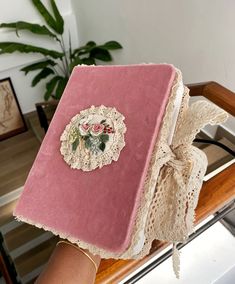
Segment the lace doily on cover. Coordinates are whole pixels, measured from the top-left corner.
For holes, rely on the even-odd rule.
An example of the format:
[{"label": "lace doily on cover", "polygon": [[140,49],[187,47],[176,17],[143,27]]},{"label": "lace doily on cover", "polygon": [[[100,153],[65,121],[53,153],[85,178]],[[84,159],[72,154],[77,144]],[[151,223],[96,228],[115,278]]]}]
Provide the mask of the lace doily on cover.
[{"label": "lace doily on cover", "polygon": [[121,151],[125,145],[124,134],[126,131],[126,127],[124,123],[124,116],[113,107],[107,107],[102,105],[97,107],[93,106],[87,109],[80,111],[80,113],[74,116],[66,127],[60,139],[61,141],[61,146],[60,151],[64,158],[65,162],[69,164],[71,168],[80,169],[84,171],[90,171],[104,166],[110,164],[113,160],[117,161]]}]

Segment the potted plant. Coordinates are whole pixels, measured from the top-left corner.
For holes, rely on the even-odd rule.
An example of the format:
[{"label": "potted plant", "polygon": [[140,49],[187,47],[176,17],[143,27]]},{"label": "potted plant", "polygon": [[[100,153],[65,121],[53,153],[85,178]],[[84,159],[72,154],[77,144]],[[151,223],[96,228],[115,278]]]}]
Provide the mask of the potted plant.
[{"label": "potted plant", "polygon": [[44,94],[44,98],[46,101],[52,98],[59,100],[62,94],[74,66],[80,64],[92,65],[96,64],[96,60],[99,60],[107,62],[113,60],[110,51],[122,48],[122,46],[116,41],[109,41],[101,45],[97,45],[94,41],[89,41],[83,46],[73,49],[71,43],[71,37],[69,34],[69,50],[66,52],[63,34],[64,34],[64,21],[60,13],[54,0],[49,0],[52,12],[49,11],[40,0],[31,0],[35,8],[45,21],[45,25],[42,25],[21,21],[0,24],[0,28],[7,28],[14,29],[19,37],[19,31],[28,31],[38,36],[47,36],[53,41],[57,42],[60,50],[53,50],[17,42],[0,42],[0,54],[19,52],[24,53],[37,53],[44,56],[44,58],[37,62],[29,65],[21,69],[26,75],[30,72],[38,72],[34,77],[32,81],[32,86],[36,86],[41,80],[46,80],[46,89]]}]

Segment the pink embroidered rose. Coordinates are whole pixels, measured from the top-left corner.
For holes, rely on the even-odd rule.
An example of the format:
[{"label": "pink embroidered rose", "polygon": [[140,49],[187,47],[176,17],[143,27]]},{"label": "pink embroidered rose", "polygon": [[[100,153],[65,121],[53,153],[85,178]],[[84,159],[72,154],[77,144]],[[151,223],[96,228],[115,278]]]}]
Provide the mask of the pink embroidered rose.
[{"label": "pink embroidered rose", "polygon": [[90,133],[95,136],[96,136],[100,135],[103,131],[104,129],[104,125],[102,124],[93,124],[90,130]]},{"label": "pink embroidered rose", "polygon": [[79,127],[80,134],[83,136],[87,135],[89,132],[91,126],[87,123],[83,124],[82,123]]}]

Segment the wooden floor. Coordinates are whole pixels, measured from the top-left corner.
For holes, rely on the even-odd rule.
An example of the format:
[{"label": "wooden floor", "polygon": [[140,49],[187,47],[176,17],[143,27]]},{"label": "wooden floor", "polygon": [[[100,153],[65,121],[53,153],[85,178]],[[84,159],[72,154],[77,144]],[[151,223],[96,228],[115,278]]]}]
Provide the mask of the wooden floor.
[{"label": "wooden floor", "polygon": [[[33,249],[30,248],[22,250],[22,254],[14,259],[13,255],[20,247],[35,240],[45,233],[45,232],[27,224],[21,224],[14,220],[12,213],[18,200],[14,199],[1,206],[0,207],[0,229],[2,233],[5,247],[7,252],[13,261],[21,281],[23,276],[32,271],[39,266],[45,264],[53,248],[54,242],[51,244],[51,239],[41,242],[37,242]],[[40,143],[31,129],[25,132],[0,142],[0,202],[8,194],[23,186],[40,146]],[[5,234],[3,228],[10,225],[12,229],[8,228]],[[22,281],[22,283],[28,283],[28,281]]]},{"label": "wooden floor", "polygon": [[38,151],[40,144],[31,130],[17,135],[13,137],[0,142],[0,197],[18,188],[24,184],[29,171],[32,165]]}]

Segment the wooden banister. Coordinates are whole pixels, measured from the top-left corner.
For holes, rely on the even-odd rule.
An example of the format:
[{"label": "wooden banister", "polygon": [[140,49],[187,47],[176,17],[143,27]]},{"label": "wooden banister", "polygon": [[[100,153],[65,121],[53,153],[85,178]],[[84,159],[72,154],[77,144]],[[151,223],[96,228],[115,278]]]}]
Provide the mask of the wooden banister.
[{"label": "wooden banister", "polygon": [[206,82],[194,84],[188,84],[187,86],[190,90],[190,96],[203,96],[222,108],[232,115],[235,116],[235,93],[215,82],[211,81],[212,82]]},{"label": "wooden banister", "polygon": [[196,223],[199,223],[206,218],[214,213],[219,210],[235,198],[235,163],[204,183],[200,193],[200,198],[196,210]]},{"label": "wooden banister", "polygon": [[[198,205],[196,209],[196,219],[195,224],[199,223],[209,216],[213,214],[234,199],[235,195],[235,163],[211,179],[204,183],[200,195]],[[140,260],[113,260],[115,259],[102,260],[96,278],[96,284],[113,283],[119,283],[124,278],[132,272],[152,258],[168,245],[166,242],[162,242],[155,240],[152,245],[149,255]],[[235,116],[235,94],[219,84],[215,82],[203,82],[205,83],[191,84],[187,85],[190,90],[190,96],[203,96],[216,104],[234,116]]]},{"label": "wooden banister", "polygon": [[[198,205],[196,209],[196,224],[199,223],[209,216],[213,214],[234,199],[235,195],[235,164],[232,165],[203,184],[199,199]],[[155,240],[152,245],[152,247],[149,255],[140,260],[116,260],[110,259],[106,260],[102,260],[100,265],[96,279],[96,284],[113,283],[118,283],[124,278],[139,267],[145,263],[154,256],[167,246],[167,242],[162,242]]]}]

